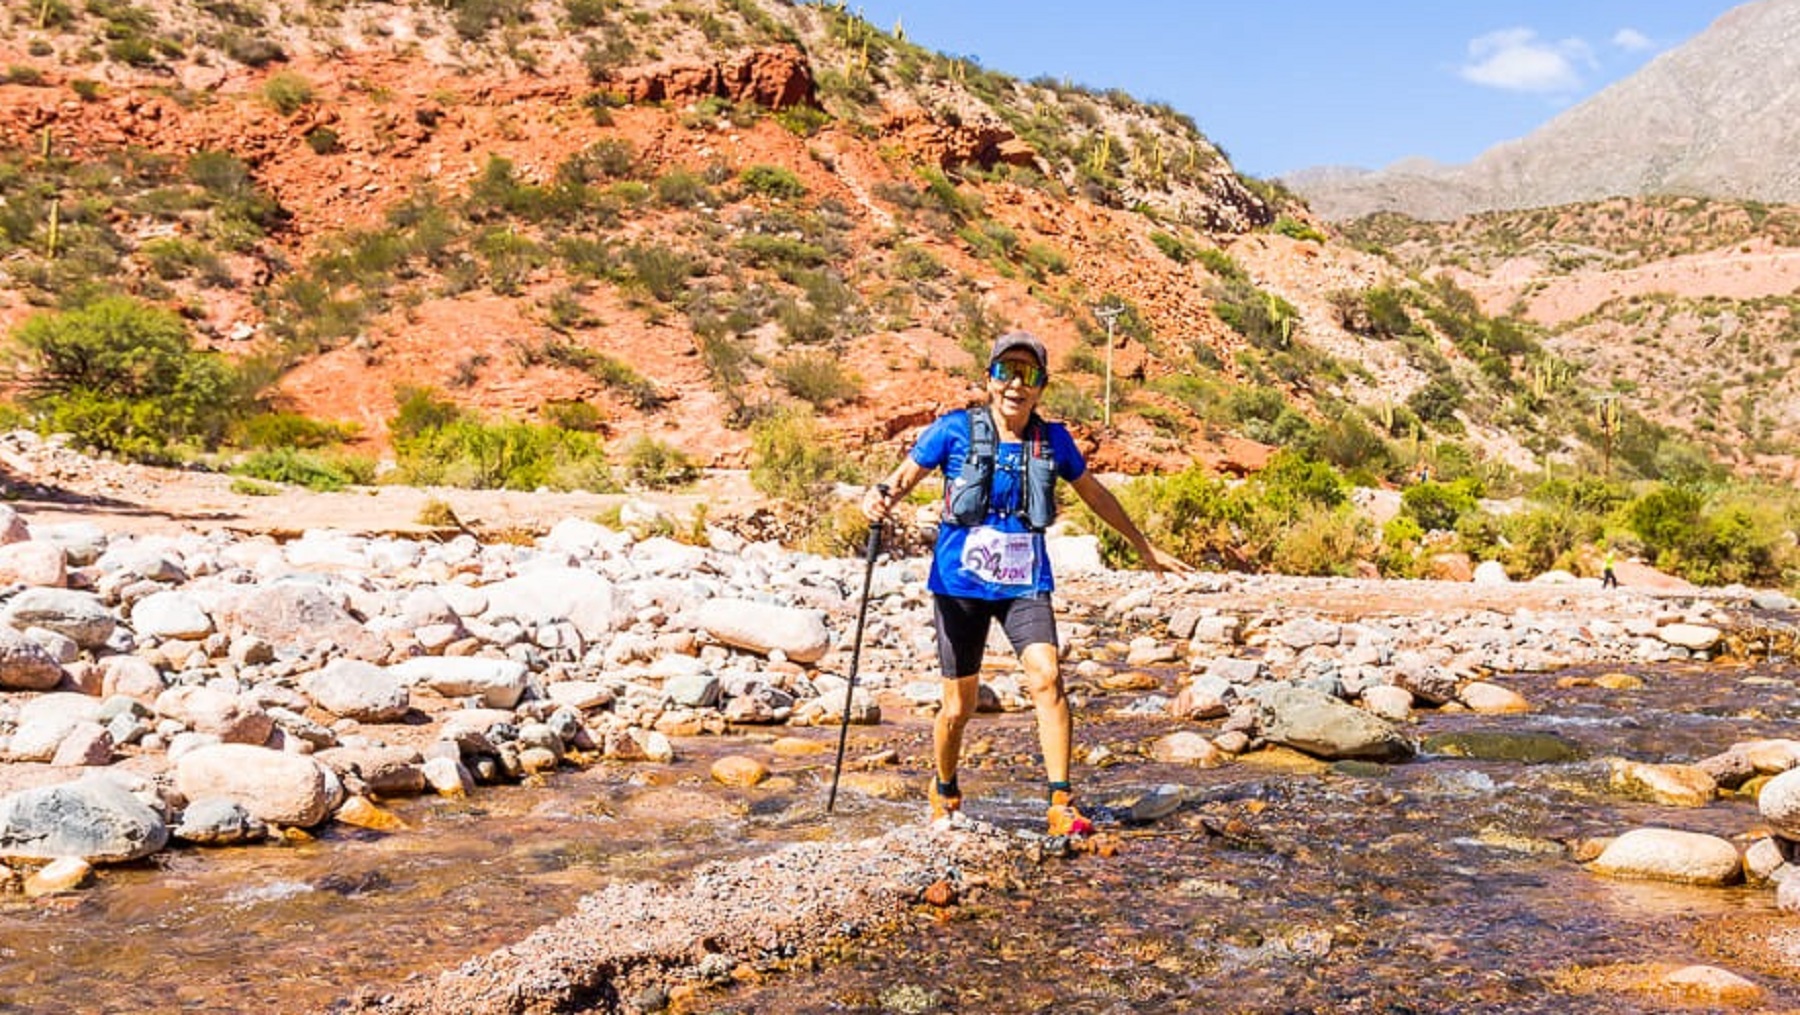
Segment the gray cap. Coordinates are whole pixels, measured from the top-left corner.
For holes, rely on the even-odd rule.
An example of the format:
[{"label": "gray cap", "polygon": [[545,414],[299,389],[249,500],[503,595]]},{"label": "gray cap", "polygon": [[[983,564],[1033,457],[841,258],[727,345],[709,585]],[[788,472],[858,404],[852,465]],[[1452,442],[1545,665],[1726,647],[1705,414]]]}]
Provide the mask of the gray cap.
[{"label": "gray cap", "polygon": [[1041,367],[1048,371],[1048,361],[1046,349],[1040,340],[1029,332],[1021,331],[1012,331],[998,337],[993,346],[989,361],[990,365],[1000,359],[1006,352],[1016,349],[1023,349],[1031,353],[1036,359]]}]

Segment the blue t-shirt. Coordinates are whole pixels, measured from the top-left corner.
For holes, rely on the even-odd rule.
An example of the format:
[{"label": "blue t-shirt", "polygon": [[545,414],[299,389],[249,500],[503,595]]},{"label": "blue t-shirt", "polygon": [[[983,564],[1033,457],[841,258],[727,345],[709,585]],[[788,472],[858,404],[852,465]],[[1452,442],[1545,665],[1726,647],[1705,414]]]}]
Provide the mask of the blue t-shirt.
[{"label": "blue t-shirt", "polygon": [[[939,525],[928,587],[935,594],[994,600],[1019,598],[1051,592],[1053,580],[1043,532],[1032,532],[1023,517],[1025,444],[1000,442],[997,447],[987,518],[981,526],[965,527],[945,522]],[[971,448],[969,410],[956,410],[937,419],[919,437],[911,452],[912,461],[927,469],[942,469],[946,486],[960,475]],[[1078,480],[1086,471],[1085,460],[1065,426],[1059,423],[1044,423],[1036,438],[1047,443],[1059,477],[1066,481]]]}]

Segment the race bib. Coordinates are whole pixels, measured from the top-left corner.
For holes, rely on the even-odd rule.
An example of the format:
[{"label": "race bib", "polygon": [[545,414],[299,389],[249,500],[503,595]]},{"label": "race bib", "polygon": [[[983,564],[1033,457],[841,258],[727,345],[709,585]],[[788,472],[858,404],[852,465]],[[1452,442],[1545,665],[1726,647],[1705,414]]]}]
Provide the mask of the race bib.
[{"label": "race bib", "polygon": [[962,551],[961,564],[967,572],[986,582],[1002,585],[1032,585],[1035,575],[1035,542],[1031,533],[1010,533],[979,525],[968,532]]}]

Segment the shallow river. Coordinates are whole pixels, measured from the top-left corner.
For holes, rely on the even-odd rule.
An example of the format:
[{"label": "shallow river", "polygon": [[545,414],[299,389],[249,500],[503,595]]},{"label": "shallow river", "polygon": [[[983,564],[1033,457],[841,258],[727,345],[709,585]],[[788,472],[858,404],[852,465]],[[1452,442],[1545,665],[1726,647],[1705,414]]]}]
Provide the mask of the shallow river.
[{"label": "shallow river", "polygon": [[[1772,888],[1707,889],[1607,880],[1584,871],[1561,844],[1650,824],[1735,836],[1758,824],[1753,802],[1732,797],[1696,811],[1621,800],[1604,792],[1607,755],[1651,762],[1692,762],[1744,739],[1796,733],[1800,699],[1789,667],[1634,667],[1647,686],[1631,692],[1561,684],[1570,673],[1503,677],[1535,704],[1534,714],[1502,718],[1422,712],[1414,735],[1492,729],[1554,733],[1581,746],[1581,760],[1532,765],[1429,755],[1404,765],[1297,770],[1243,762],[1210,771],[1152,763],[1142,750],[1171,723],[1113,713],[1141,694],[1077,688],[1080,742],[1110,750],[1106,764],[1080,767],[1088,800],[1124,807],[1147,788],[1184,786],[1186,804],[1150,826],[1120,826],[1120,853],[1049,861],[1029,892],[981,894],[944,915],[922,911],[892,938],[849,946],[831,960],[699,996],[683,1010],[726,1013],[871,1012],[1649,1012],[1681,1009],[1635,995],[1567,993],[1555,979],[1569,970],[1626,963],[1716,963],[1748,977],[1768,991],[1759,1010],[1800,1010],[1800,978],[1737,947],[1733,921],[1774,911]],[[105,870],[97,884],[73,896],[0,908],[0,1013],[323,1011],[361,985],[392,985],[508,943],[570,910],[579,896],[620,879],[675,878],[705,860],[746,856],[798,840],[871,836],[896,821],[921,820],[922,805],[840,795],[836,816],[821,813],[831,757],[772,761],[778,778],[754,790],[723,789],[704,780],[710,758],[731,751],[770,756],[759,742],[716,739],[683,742],[685,761],[670,769],[610,765],[559,774],[544,788],[483,789],[471,801],[413,800],[393,804],[413,830],[386,836],[337,830],[314,842],[210,851],[170,850],[153,866]],[[963,780],[972,816],[1006,826],[1033,829],[1041,818],[1029,715],[981,716],[971,733],[978,754]],[[894,746],[908,779],[923,782],[927,720],[913,715],[853,734],[852,756]]]}]

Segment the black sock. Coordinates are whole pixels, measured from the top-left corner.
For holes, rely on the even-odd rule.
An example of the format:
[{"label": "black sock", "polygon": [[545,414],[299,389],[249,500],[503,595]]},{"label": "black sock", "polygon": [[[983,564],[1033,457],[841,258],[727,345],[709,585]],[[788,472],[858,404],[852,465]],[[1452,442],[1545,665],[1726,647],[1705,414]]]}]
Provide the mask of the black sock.
[{"label": "black sock", "polygon": [[1070,793],[1072,796],[1071,784],[1067,781],[1053,781],[1048,783],[1048,792],[1051,798],[1058,792]]},{"label": "black sock", "polygon": [[939,797],[944,798],[960,797],[960,791],[958,787],[956,779],[952,778],[948,783],[941,780],[936,780],[936,791]]}]

